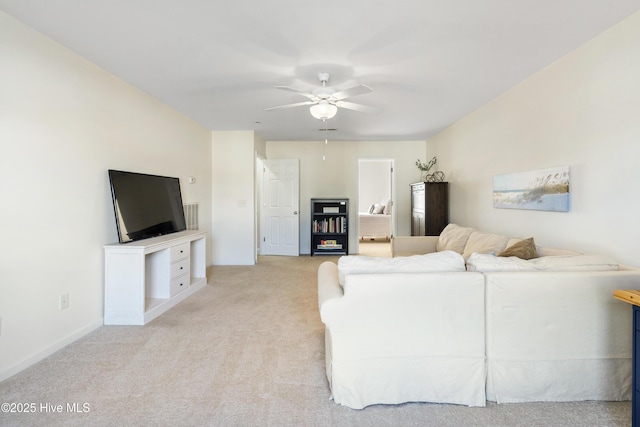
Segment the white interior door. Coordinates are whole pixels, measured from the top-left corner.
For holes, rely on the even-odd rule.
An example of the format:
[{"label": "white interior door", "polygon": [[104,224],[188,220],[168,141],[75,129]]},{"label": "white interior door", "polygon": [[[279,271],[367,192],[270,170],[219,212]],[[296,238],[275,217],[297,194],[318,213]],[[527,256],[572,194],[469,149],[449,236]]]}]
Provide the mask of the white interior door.
[{"label": "white interior door", "polygon": [[264,160],[263,181],[264,186],[263,197],[263,218],[261,250],[261,255],[276,255],[299,256],[299,159]]}]

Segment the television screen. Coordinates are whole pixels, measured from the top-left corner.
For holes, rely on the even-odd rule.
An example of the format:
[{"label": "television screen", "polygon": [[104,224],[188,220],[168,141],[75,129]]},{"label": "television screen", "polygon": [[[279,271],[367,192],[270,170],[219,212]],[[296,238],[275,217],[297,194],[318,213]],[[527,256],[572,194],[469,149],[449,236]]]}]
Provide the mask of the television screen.
[{"label": "television screen", "polygon": [[124,243],[172,233],[185,230],[186,225],[180,188],[180,183],[178,178],[160,176],[113,170],[108,170],[119,241]]}]

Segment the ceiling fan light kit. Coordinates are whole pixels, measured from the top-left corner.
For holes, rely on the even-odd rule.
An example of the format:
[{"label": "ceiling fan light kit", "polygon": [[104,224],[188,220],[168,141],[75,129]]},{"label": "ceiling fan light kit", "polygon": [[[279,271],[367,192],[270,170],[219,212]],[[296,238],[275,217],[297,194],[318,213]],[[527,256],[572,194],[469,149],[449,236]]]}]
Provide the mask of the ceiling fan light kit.
[{"label": "ceiling fan light kit", "polygon": [[326,100],[321,100],[316,104],[311,106],[310,111],[311,115],[317,119],[324,120],[331,119],[336,115],[338,108],[336,105],[331,104]]},{"label": "ceiling fan light kit", "polygon": [[276,86],[276,88],[287,91],[297,93],[309,99],[309,101],[283,105],[265,109],[268,111],[279,109],[295,107],[306,105],[311,105],[310,110],[311,115],[316,119],[325,120],[333,118],[336,114],[339,107],[359,111],[366,111],[370,108],[344,100],[351,97],[368,93],[372,91],[368,86],[361,85],[337,92],[332,88],[325,86],[330,78],[330,74],[325,72],[320,72],[317,77],[323,85],[310,92],[306,92],[284,86]]}]

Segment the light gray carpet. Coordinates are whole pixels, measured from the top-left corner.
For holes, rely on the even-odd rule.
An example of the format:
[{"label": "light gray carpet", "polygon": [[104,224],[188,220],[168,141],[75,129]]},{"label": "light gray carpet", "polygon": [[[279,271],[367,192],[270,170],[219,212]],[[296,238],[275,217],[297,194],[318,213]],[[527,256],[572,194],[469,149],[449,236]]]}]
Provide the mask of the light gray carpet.
[{"label": "light gray carpet", "polygon": [[[217,267],[210,269],[208,286],[146,326],[105,326],[0,384],[0,402],[36,402],[39,410],[32,414],[0,414],[0,426],[11,426],[325,426],[630,426],[630,402],[597,402],[547,403],[488,405],[485,409],[452,405],[416,403],[392,406],[376,405],[358,411],[337,405],[330,400],[324,369],[324,331],[317,310],[316,269],[321,262],[335,258],[302,256],[298,257],[261,257],[257,266]],[[40,412],[40,403],[63,405],[63,414]],[[66,413],[67,404],[88,404],[89,413]]]}]

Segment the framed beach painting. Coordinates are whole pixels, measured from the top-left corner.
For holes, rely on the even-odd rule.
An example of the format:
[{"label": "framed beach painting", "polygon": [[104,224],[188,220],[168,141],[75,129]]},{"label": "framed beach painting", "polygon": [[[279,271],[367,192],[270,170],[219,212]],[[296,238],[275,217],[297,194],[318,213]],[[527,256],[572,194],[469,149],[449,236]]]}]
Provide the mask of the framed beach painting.
[{"label": "framed beach painting", "polygon": [[569,166],[558,167],[524,172],[499,175],[494,176],[493,185],[493,208],[520,209],[565,212],[569,211],[570,193],[570,173]]}]

